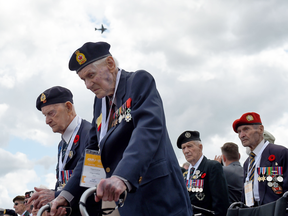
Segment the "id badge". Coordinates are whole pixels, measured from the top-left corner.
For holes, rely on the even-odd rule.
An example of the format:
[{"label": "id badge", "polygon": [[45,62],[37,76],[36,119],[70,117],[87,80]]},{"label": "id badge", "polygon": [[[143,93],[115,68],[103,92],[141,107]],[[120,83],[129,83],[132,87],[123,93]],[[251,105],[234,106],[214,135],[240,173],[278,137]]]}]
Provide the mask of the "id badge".
[{"label": "id badge", "polygon": [[86,149],[85,152],[85,157],[82,172],[80,186],[90,188],[90,187],[94,187],[99,183],[101,179],[105,179],[106,178],[106,174],[101,161],[101,157],[98,151]]},{"label": "id badge", "polygon": [[247,181],[249,182],[245,182],[244,185],[245,198],[246,204],[249,208],[250,207],[254,205],[254,201],[253,192],[252,181]]}]

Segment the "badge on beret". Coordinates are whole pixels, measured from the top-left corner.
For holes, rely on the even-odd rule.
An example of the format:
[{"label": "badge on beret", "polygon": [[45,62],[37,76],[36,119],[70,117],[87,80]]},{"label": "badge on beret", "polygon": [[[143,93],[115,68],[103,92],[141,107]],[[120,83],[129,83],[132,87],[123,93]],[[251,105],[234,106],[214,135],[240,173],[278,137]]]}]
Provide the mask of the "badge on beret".
[{"label": "badge on beret", "polygon": [[253,121],[254,119],[252,115],[247,115],[246,117],[247,121]]},{"label": "badge on beret", "polygon": [[188,132],[186,132],[185,135],[186,138],[190,138],[191,136],[192,135]]},{"label": "badge on beret", "polygon": [[76,58],[77,62],[81,65],[85,63],[87,60],[84,54],[79,52],[79,50],[78,50],[74,53],[76,54]]},{"label": "badge on beret", "polygon": [[43,93],[42,93],[40,98],[41,102],[46,103],[47,102],[46,99],[46,95]]}]

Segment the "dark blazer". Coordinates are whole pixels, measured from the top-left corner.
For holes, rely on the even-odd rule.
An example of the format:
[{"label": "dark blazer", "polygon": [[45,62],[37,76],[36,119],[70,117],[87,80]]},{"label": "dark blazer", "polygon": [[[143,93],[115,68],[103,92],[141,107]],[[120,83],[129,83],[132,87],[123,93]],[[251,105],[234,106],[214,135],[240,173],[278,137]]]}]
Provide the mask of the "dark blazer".
[{"label": "dark blazer", "polygon": [[[73,156],[72,157],[68,157],[65,165],[64,170],[74,170],[79,160],[82,156],[82,154],[87,146],[88,144],[89,136],[89,132],[92,127],[91,123],[83,119],[82,120],[82,121],[79,129],[77,135],[79,135],[79,140],[77,143],[73,143],[73,147],[72,145],[71,150],[73,152]],[[102,207],[100,203],[96,204],[93,197],[91,195],[87,201],[87,211],[92,213],[93,208],[98,208]],[[58,162],[57,164],[56,169],[56,173],[57,181],[55,187],[55,197],[56,197],[60,194],[61,190],[57,192],[57,187],[59,186],[58,179]],[[70,215],[80,215],[79,205],[73,205],[72,208],[72,214]],[[61,150],[63,140],[62,142],[61,140],[58,146],[58,161],[59,161],[60,152]],[[84,188],[82,189],[86,189],[88,188]]]},{"label": "dark blazer", "polygon": [[229,199],[229,204],[232,204],[233,202],[237,202],[241,201],[241,199],[243,188],[243,181],[244,175],[243,168],[238,160],[228,165],[223,167],[223,171],[227,182],[228,187]]},{"label": "dark blazer", "polygon": [[[131,121],[127,122],[123,120],[115,126],[110,128],[100,143],[100,149],[102,162],[106,172],[107,178],[116,175],[122,177],[130,182],[132,189],[128,195],[124,206],[119,209],[120,215],[131,215],[135,216],[146,215],[179,215],[188,216],[192,215],[192,210],[187,191],[183,179],[180,168],[167,132],[163,107],[161,98],[156,88],[155,82],[152,76],[146,71],[139,71],[131,73],[122,70],[121,76],[116,94],[117,104],[117,109],[131,97],[131,113],[132,117]],[[96,120],[101,115],[102,100],[95,97],[94,106],[94,110],[93,127],[90,132],[90,144],[89,149],[98,149],[98,145],[101,129],[97,127]],[[77,202],[82,192],[79,188],[79,184],[83,162],[83,157],[77,166],[73,177],[73,181],[69,181],[65,188],[69,192],[75,197],[72,202]]]},{"label": "dark blazer", "polygon": [[[260,181],[259,183],[259,187],[260,205],[262,205],[276,200],[280,198],[288,189],[288,150],[286,147],[279,145],[269,143],[262,153],[261,157],[260,166],[261,167],[269,167],[282,166],[283,168],[283,179],[284,179],[282,183],[278,183],[282,188],[284,193],[280,194],[275,194],[272,189],[272,188],[267,185],[267,181]],[[248,157],[244,164],[244,183],[246,178],[249,161]],[[275,155],[275,160],[271,162],[268,159],[270,155]],[[242,201],[245,202],[245,195],[244,190],[242,196]]]},{"label": "dark blazer", "polygon": [[[191,203],[193,205],[204,208],[210,210],[215,211],[215,216],[226,216],[226,213],[229,206],[228,193],[228,189],[227,185],[223,171],[222,165],[218,162],[213,160],[209,160],[204,155],[204,157],[197,170],[206,176],[197,178],[200,179],[204,179],[204,185],[203,192],[205,196],[203,200],[199,200],[197,197],[197,192],[189,192]],[[187,172],[183,173],[186,182]]]}]

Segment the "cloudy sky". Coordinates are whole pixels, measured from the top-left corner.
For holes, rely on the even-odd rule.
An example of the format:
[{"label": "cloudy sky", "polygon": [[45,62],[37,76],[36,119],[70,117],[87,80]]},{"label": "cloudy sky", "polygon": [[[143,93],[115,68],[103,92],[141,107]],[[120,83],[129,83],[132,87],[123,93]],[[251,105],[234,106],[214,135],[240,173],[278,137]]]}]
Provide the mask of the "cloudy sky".
[{"label": "cloudy sky", "polygon": [[[144,69],[150,72],[154,77],[163,100],[167,124],[171,140],[180,163],[186,162],[182,152],[176,146],[177,137],[185,130],[199,130],[204,147],[204,154],[209,158],[214,158],[215,154],[220,154],[220,148],[227,140],[239,144],[243,162],[246,157],[245,152],[231,126],[234,120],[240,117],[243,113],[251,111],[258,112],[266,129],[276,137],[276,143],[288,146],[288,102],[287,98],[288,84],[288,0],[233,0],[229,1],[221,0],[168,0],[140,0],[136,1],[120,0],[95,1],[89,0],[24,0],[0,1],[0,137],[0,208],[13,208],[12,199],[17,195],[23,194],[35,186],[43,185],[49,188],[54,188],[57,147],[61,134],[54,134],[46,124],[44,117],[35,107],[36,97],[46,89],[56,85],[67,87],[73,92],[76,110],[81,117],[91,121],[92,117],[93,94],[86,89],[84,84],[74,72],[69,71],[68,62],[72,53],[86,42],[106,41],[111,44],[111,52],[119,61],[120,67],[128,71]],[[103,33],[94,30],[102,25],[109,29]]]}]

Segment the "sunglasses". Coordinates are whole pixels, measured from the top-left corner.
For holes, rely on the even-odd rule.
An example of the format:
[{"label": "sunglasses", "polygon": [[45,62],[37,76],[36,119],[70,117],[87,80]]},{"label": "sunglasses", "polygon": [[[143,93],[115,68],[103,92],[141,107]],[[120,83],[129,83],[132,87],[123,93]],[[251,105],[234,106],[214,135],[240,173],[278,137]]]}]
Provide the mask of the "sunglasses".
[{"label": "sunglasses", "polygon": [[[19,203],[20,205],[22,203],[20,203],[15,202],[14,204],[16,207]],[[22,202],[23,205],[24,202]]]}]

